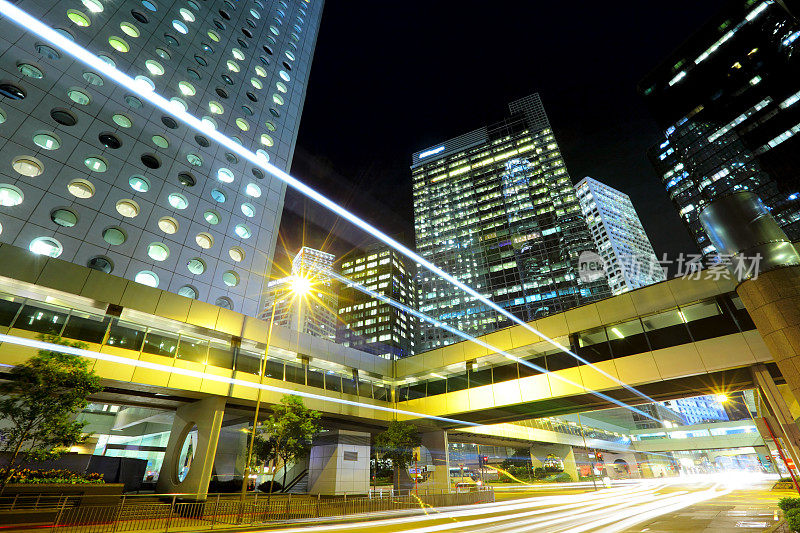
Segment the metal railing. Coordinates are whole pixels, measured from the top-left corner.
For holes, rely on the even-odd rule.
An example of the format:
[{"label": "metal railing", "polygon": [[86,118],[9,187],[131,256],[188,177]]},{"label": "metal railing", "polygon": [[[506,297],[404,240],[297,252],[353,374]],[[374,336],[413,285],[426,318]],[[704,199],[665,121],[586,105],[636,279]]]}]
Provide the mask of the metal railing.
[{"label": "metal railing", "polygon": [[474,490],[457,492],[422,490],[416,493],[412,490],[399,494],[390,490],[362,495],[327,496],[303,494],[249,494],[243,502],[237,494],[211,494],[203,501],[188,501],[189,495],[125,495],[112,502],[104,495],[102,502],[92,503],[93,496],[83,496],[80,502],[67,495],[29,495],[0,502],[0,518],[6,513],[16,513],[15,525],[22,526],[35,523],[66,533],[119,533],[146,530],[152,533],[165,533],[178,530],[204,531],[239,526],[259,525],[295,520],[328,518],[359,514],[422,509],[494,502],[494,491],[488,487],[479,487]]}]

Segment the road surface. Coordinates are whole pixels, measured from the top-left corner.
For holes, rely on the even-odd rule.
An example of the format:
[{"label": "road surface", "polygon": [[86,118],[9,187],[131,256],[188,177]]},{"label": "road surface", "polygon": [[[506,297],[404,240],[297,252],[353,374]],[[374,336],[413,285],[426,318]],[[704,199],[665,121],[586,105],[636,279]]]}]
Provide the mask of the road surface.
[{"label": "road surface", "polygon": [[447,533],[470,532],[515,533],[533,532],[552,533],[591,533],[640,532],[655,533],[675,531],[761,531],[775,524],[777,516],[774,512],[776,500],[785,494],[768,492],[771,482],[741,474],[727,477],[677,478],[644,481],[597,490],[551,494],[547,492],[533,496],[523,493],[516,499],[498,498],[497,503],[444,509],[425,509],[426,514],[392,517],[363,522],[312,525],[300,527],[269,528],[270,532],[305,533],[309,531],[359,533]]}]

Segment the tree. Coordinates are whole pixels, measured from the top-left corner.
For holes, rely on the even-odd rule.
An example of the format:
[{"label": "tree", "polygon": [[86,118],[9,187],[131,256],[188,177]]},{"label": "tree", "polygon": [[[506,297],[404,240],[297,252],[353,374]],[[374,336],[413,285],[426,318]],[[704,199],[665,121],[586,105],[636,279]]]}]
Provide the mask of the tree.
[{"label": "tree", "polygon": [[[82,435],[86,422],[75,421],[77,413],[88,405],[88,396],[102,389],[99,378],[88,368],[88,360],[80,356],[41,349],[37,355],[22,364],[15,366],[5,377],[6,381],[0,383],[0,418],[4,420],[4,427],[0,428],[0,451],[10,453],[10,459],[0,479],[0,493],[21,464],[30,460],[43,460],[56,458],[65,453],[70,446],[84,442],[89,435]],[[46,342],[77,348],[87,348],[86,344],[67,341],[51,334],[39,337]]]},{"label": "tree", "polygon": [[374,441],[377,455],[382,458],[391,460],[395,471],[395,477],[397,480],[400,471],[406,469],[411,462],[413,457],[413,449],[421,445],[421,440],[416,427],[408,422],[392,421],[388,426],[387,430],[375,436]]},{"label": "tree", "polygon": [[287,464],[291,461],[296,461],[309,455],[312,445],[313,437],[320,431],[319,420],[321,416],[319,412],[307,408],[300,397],[292,395],[282,397],[280,404],[273,407],[272,413],[269,417],[259,428],[257,437],[264,443],[265,456],[273,455],[281,460],[284,466],[282,487],[286,487]]}]

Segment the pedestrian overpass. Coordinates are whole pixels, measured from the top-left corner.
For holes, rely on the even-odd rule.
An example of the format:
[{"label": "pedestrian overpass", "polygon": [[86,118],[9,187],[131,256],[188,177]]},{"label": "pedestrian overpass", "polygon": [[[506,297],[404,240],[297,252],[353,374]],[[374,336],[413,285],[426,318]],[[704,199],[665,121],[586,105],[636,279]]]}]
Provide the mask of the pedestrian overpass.
[{"label": "pedestrian overpass", "polygon": [[[268,328],[264,321],[77,265],[2,243],[0,251],[0,364],[7,368],[32,356],[37,351],[36,337],[44,332],[87,344],[81,354],[90,359],[105,388],[94,401],[177,411],[172,433],[179,434],[195,423],[207,437],[200,443],[208,458],[200,470],[210,475],[220,427],[250,420],[260,388],[262,402],[269,406],[288,393],[302,394],[307,405],[322,412],[326,427],[361,431],[361,444],[395,417],[419,424],[423,430],[442,436],[444,430],[466,427],[463,423],[495,424],[616,406],[609,398],[631,404],[754,387],[750,366],[765,363],[777,380],[781,380],[768,351],[728,279],[674,279],[532,322],[531,326],[595,365],[581,364],[522,326],[510,327],[479,338],[485,345],[461,342],[394,362],[351,348],[275,326],[267,350]],[[545,373],[509,359],[505,353],[547,369]],[[178,436],[167,444],[166,458],[182,446]],[[259,366],[266,351],[265,377],[259,378]],[[442,438],[436,437],[427,444],[441,447]],[[646,397],[638,396],[624,385],[639,389]]]}]

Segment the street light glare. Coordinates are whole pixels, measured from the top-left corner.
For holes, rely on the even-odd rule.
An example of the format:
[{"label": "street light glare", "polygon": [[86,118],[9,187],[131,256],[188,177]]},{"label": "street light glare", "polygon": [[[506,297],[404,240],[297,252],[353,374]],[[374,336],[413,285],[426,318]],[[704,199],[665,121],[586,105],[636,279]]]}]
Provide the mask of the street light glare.
[{"label": "street light glare", "polygon": [[297,295],[305,295],[310,291],[312,284],[310,279],[302,276],[294,276],[291,283],[292,287],[292,291]]},{"label": "street light glare", "polygon": [[715,395],[715,400],[719,403],[724,403],[730,400],[729,395],[722,393]]}]

